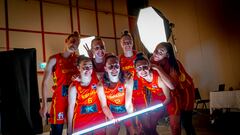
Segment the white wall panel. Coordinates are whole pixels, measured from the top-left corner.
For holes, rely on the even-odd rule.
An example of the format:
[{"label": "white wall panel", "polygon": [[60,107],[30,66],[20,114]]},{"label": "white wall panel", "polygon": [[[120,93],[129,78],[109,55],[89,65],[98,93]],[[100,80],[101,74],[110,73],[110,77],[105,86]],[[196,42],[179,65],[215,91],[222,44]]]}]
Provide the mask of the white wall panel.
[{"label": "white wall panel", "polygon": [[9,28],[23,29],[32,30],[41,30],[40,11],[40,6],[39,1],[35,1],[17,0],[8,0],[8,8]]},{"label": "white wall panel", "polygon": [[45,41],[46,55],[47,61],[49,57],[57,53],[63,52],[65,44],[65,40],[67,37],[67,35],[56,35],[46,34],[45,37]]},{"label": "white wall panel", "polygon": [[114,12],[117,13],[123,14],[127,15],[128,14],[127,11],[128,13],[127,8],[127,0],[113,0],[114,2]]},{"label": "white wall panel", "polygon": [[11,31],[10,30],[9,35],[10,48],[36,48],[37,52],[37,63],[42,62],[43,60],[42,42],[41,34],[39,33],[33,33],[21,32],[17,32]]},{"label": "white wall panel", "polygon": [[116,29],[116,34],[118,38],[120,38],[122,34],[122,33],[124,30],[128,30],[129,32],[129,26],[128,17],[126,16],[119,15],[115,15],[115,19]]},{"label": "white wall panel", "polygon": [[98,11],[106,11],[111,12],[112,10],[112,4],[111,0],[97,0],[97,7]]},{"label": "white wall panel", "polygon": [[[69,0],[45,0],[43,1],[55,3],[63,5],[69,5]],[[74,0],[72,0],[72,1],[73,1]]]},{"label": "white wall panel", "polygon": [[78,0],[78,4],[80,8],[83,8],[95,10],[95,5],[94,1],[96,0]]},{"label": "white wall panel", "polygon": [[82,9],[79,10],[80,14],[79,12],[80,16],[80,28],[81,34],[88,35],[97,35],[97,31],[96,16],[95,11],[86,10]]},{"label": "white wall panel", "polygon": [[0,27],[4,27],[5,29],[5,13],[4,0],[0,0]]},{"label": "white wall panel", "polygon": [[0,51],[5,51],[6,49],[6,36],[5,31],[0,30]]},{"label": "white wall panel", "polygon": [[56,32],[71,33],[71,24],[70,17],[69,6],[66,6],[57,4],[43,3],[43,8],[44,30],[50,32]]},{"label": "white wall panel", "polygon": [[[45,74],[38,74],[38,85],[39,93],[39,97],[42,97],[42,85],[43,75]],[[50,79],[49,80],[47,93],[47,97],[52,97],[53,92],[52,92],[51,88],[53,85],[54,84],[52,78]]]},{"label": "white wall panel", "polygon": [[120,44],[120,40],[117,40],[117,44],[118,54],[123,54],[123,50]]},{"label": "white wall panel", "polygon": [[115,44],[115,40],[114,39],[110,39],[104,38],[102,39],[104,40],[107,52],[110,52],[116,54]]},{"label": "white wall panel", "polygon": [[73,7],[72,10],[73,26],[73,31],[78,31],[78,21],[77,18],[78,20],[77,15],[77,8]]},{"label": "white wall panel", "polygon": [[100,12],[98,13],[99,25],[99,32],[100,36],[113,37],[114,37],[113,21],[112,14],[108,14]]}]

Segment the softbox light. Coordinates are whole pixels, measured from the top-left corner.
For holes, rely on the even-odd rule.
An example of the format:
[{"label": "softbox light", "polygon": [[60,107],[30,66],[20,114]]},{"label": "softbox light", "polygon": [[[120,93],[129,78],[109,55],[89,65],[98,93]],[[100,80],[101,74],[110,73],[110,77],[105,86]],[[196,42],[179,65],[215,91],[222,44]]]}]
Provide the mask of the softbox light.
[{"label": "softbox light", "polygon": [[152,7],[148,7],[140,10],[139,15],[137,21],[137,25],[141,41],[149,53],[153,53],[154,50],[157,44],[161,42],[165,42],[168,41],[169,38],[171,33],[171,28],[169,22],[160,11]]}]

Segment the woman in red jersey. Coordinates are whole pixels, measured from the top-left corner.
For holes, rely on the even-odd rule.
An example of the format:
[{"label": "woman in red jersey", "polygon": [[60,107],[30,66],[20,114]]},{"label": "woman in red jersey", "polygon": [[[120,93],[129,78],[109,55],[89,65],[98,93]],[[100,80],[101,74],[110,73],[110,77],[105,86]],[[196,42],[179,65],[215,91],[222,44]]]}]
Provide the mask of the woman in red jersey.
[{"label": "woman in red jersey", "polygon": [[[69,89],[68,102],[69,103],[68,110],[68,134],[71,134],[80,130],[105,122],[105,116],[102,110],[99,99],[97,93],[97,86],[98,80],[97,78],[92,76],[93,70],[93,65],[91,59],[83,56],[79,57],[78,64],[79,62],[78,66],[80,73],[81,81],[74,81],[71,85]],[[89,133],[86,134],[104,135],[105,133],[105,128],[102,128]]]},{"label": "woman in red jersey", "polygon": [[74,74],[78,74],[79,72],[76,65],[77,65],[77,58],[76,51],[78,50],[79,40],[79,36],[78,32],[74,32],[74,33],[69,35],[65,40],[65,44],[64,51],[61,53],[56,54],[50,57],[48,61],[46,66],[42,83],[42,107],[39,112],[42,117],[45,118],[47,113],[48,108],[47,107],[47,92],[49,83],[49,79],[51,79],[51,75],[54,83],[52,87],[53,94],[52,98],[52,102],[50,112],[50,116],[49,121],[51,124],[51,129],[50,134],[53,135],[61,135],[63,130],[63,126],[67,116],[68,98],[67,100],[68,88],[71,83],[71,79]]},{"label": "woman in red jersey", "polygon": [[105,70],[104,71],[105,59],[106,56],[111,54],[111,53],[106,52],[105,42],[99,37],[95,37],[91,42],[91,49],[89,49],[87,45],[84,46],[90,57],[92,59],[94,71],[96,72],[99,78],[102,78]]},{"label": "woman in red jersey", "polygon": [[[138,80],[142,82],[146,91],[148,106],[150,106],[162,103],[164,106],[168,105],[171,99],[170,94],[170,92],[167,86],[165,85],[157,71],[151,69],[150,67],[150,63],[146,57],[141,53],[137,54],[137,57],[134,62],[135,62],[135,68],[139,79]],[[163,117],[164,112],[164,108],[160,108],[148,113],[149,121],[148,123],[150,127],[147,133],[145,134],[153,135],[157,135],[156,127],[159,119]]]},{"label": "woman in red jersey", "polygon": [[[191,77],[189,75],[185,70],[182,64],[176,59],[172,45],[168,42],[163,42],[159,44],[158,44],[151,58],[151,62],[152,62],[163,68],[165,72],[171,76],[177,85],[175,90],[174,91],[178,92],[179,97],[178,102],[180,103],[181,117],[181,121],[187,135],[196,135],[195,130],[192,124],[192,112],[194,107],[195,91],[193,81]],[[175,122],[178,122],[177,118],[176,120]],[[172,124],[175,124],[173,120]],[[176,95],[175,98],[177,98]],[[171,120],[170,123],[171,124]]]},{"label": "woman in red jersey", "polygon": [[[104,78],[103,80],[99,82],[97,89],[99,97],[103,111],[106,116],[108,120],[111,120],[128,114],[133,112],[132,98],[133,80],[130,76],[130,78],[124,78],[124,76],[120,70],[120,67],[118,57],[114,55],[110,55],[106,57],[105,70]],[[107,134],[112,135],[117,135],[120,129],[120,123],[116,123],[113,125],[108,126],[106,130]],[[132,135],[135,133],[131,120],[126,120],[122,123],[124,123],[126,128],[129,132]]]},{"label": "woman in red jersey", "polygon": [[[131,34],[127,31],[126,32],[125,30],[120,39],[120,44],[123,50],[123,54],[119,55],[120,63],[121,70],[124,72],[131,73],[133,77],[134,81],[133,91],[132,100],[135,112],[136,111],[138,111],[147,107],[145,92],[144,93],[143,87],[140,80],[140,82],[139,82],[136,75],[136,71],[134,67],[134,61],[138,52],[135,50],[133,50],[133,38]],[[144,132],[148,132],[147,130],[149,129],[149,125],[147,124],[149,120],[145,117],[145,114],[138,116],[137,117],[134,121],[133,121],[136,127],[137,132],[141,133],[143,129]],[[167,86],[169,86],[172,90],[174,86],[171,84],[171,80],[169,79],[168,75],[161,71],[161,69],[156,69],[158,70],[161,77],[165,82]]]},{"label": "woman in red jersey", "polygon": [[[141,82],[138,82],[137,75],[136,77],[136,72],[134,66],[134,61],[136,58],[137,51],[135,50],[133,50],[133,40],[132,36],[128,31],[124,31],[120,39],[120,44],[123,50],[123,54],[120,54],[119,57],[121,70],[126,73],[131,73],[132,77],[133,75],[134,82],[132,100],[134,108],[134,111],[137,111],[143,109],[147,107],[146,97],[144,92],[143,89]],[[133,122],[137,132],[140,133],[143,131],[148,129],[148,125],[145,124],[148,123],[148,120],[145,116],[145,114],[137,116],[133,120]]]}]

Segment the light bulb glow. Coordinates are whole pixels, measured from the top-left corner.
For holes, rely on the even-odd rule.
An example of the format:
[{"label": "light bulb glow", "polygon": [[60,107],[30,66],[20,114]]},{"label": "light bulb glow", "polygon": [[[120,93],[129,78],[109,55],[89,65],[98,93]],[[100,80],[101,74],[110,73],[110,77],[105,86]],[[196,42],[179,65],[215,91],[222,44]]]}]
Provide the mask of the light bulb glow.
[{"label": "light bulb glow", "polygon": [[82,130],[72,134],[75,135],[79,135],[84,134],[91,131],[107,126],[113,124],[117,121],[119,122],[127,119],[138,115],[141,114],[154,110],[163,106],[162,102],[161,104],[159,104],[146,108],[142,110],[137,111],[127,115],[114,119],[98,125]]}]

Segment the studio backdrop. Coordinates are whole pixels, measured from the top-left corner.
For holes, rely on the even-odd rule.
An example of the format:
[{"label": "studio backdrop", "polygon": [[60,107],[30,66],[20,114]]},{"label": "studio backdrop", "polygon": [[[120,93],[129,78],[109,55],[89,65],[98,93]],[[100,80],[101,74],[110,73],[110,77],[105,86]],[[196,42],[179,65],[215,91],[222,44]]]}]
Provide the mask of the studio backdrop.
[{"label": "studio backdrop", "polygon": [[0,52],[0,103],[1,116],[0,114],[1,120],[1,131],[3,135],[8,135],[27,134],[29,135],[42,133],[42,121],[41,117],[38,112],[39,112],[40,106],[38,88],[36,65],[36,49],[15,49],[11,51]]}]

